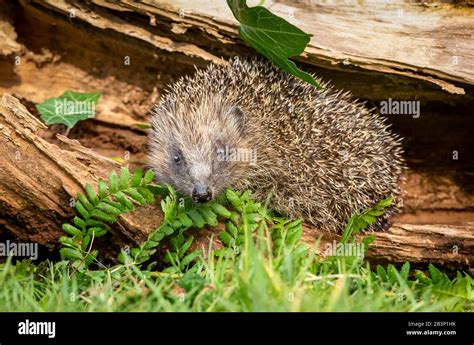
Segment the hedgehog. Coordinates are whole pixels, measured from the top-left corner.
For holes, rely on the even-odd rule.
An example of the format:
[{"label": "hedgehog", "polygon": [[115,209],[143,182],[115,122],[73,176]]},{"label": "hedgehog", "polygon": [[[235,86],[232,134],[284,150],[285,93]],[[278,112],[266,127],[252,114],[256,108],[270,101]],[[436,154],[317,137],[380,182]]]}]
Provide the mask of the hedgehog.
[{"label": "hedgehog", "polygon": [[314,76],[322,88],[318,88],[276,67],[270,62],[256,58],[240,58],[236,57],[222,65],[212,64],[190,76],[182,77],[166,89],[159,103],[152,109],[149,142],[149,164],[159,182],[172,185],[179,193],[189,196],[194,202],[203,203],[212,200],[228,188],[239,190],[252,190],[255,200],[264,201],[271,192],[270,206],[273,211],[290,218],[299,218],[323,231],[340,233],[351,215],[374,206],[377,202],[391,195],[395,198],[391,210],[381,217],[374,228],[387,228],[391,221],[391,215],[398,210],[401,202],[400,180],[404,165],[402,157],[401,138],[390,130],[384,119],[376,114],[374,109],[367,109],[364,102],[352,99],[350,92],[338,90]]}]

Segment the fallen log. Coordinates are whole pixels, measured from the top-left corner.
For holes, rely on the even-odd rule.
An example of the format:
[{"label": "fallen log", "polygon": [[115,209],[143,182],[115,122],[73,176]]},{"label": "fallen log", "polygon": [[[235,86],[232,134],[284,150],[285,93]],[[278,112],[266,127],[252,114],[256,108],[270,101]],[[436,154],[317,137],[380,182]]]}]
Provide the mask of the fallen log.
[{"label": "fallen log", "polygon": [[[290,1],[279,0],[264,3],[272,12],[290,21],[312,36],[310,43],[298,60],[308,64],[338,70],[349,70],[405,77],[436,86],[451,94],[466,94],[464,87],[474,85],[474,61],[470,41],[474,11],[468,6],[459,6],[444,4],[409,3],[402,1],[371,3],[369,12],[365,4],[345,2],[344,6],[309,0]],[[222,57],[250,51],[238,38],[238,25],[225,1],[202,0],[197,7],[195,1],[187,0],[129,1],[125,0],[113,2],[98,0],[72,4],[63,0],[32,1],[31,6],[43,11],[47,9],[60,15],[74,18],[100,30],[109,30],[137,40],[167,52],[192,58],[194,61],[222,63]],[[362,86],[366,92],[371,86]]]},{"label": "fallen log", "polygon": [[[53,144],[40,137],[47,128],[38,120],[14,97],[5,93],[0,102],[0,155],[2,162],[0,166],[0,225],[9,237],[19,241],[37,242],[53,251],[59,249],[57,239],[62,235],[61,224],[71,219],[74,214],[71,201],[87,182],[94,184],[101,178],[106,179],[112,170],[120,168],[119,164],[96,153],[92,150],[84,147],[78,142],[59,135],[60,145]],[[474,223],[462,225],[449,225],[403,224],[393,225],[387,233],[374,233],[376,238],[365,258],[374,263],[385,262],[401,263],[408,261],[417,264],[431,263],[450,270],[458,269],[472,272],[474,261]],[[153,228],[160,224],[162,217],[159,207],[155,205],[138,208],[135,212],[122,216],[107,237],[101,251],[104,256],[112,257],[120,247],[137,245]],[[312,227],[304,225],[303,240],[312,244],[322,235],[320,253],[324,254],[325,247],[338,239],[337,235],[326,234]],[[197,237],[197,243],[206,247],[212,237],[216,241],[218,229],[197,229],[192,231]]]},{"label": "fallen log", "polygon": [[[71,219],[74,214],[73,203],[78,191],[84,192],[83,187],[87,183],[96,184],[100,178],[107,179],[111,171],[119,169],[120,164],[99,155],[92,150],[85,148],[78,142],[59,135],[60,146],[50,143],[40,136],[48,128],[28,112],[20,102],[6,93],[0,101],[0,155],[1,159],[0,172],[0,224],[9,236],[17,241],[34,242],[54,251],[58,248],[58,238],[64,234],[61,228],[62,223]],[[140,242],[146,235],[146,231],[153,229],[153,221],[159,225],[159,213],[146,208],[140,208],[136,212],[122,216],[112,229],[111,242],[114,248]],[[141,213],[147,213],[146,217]]]}]

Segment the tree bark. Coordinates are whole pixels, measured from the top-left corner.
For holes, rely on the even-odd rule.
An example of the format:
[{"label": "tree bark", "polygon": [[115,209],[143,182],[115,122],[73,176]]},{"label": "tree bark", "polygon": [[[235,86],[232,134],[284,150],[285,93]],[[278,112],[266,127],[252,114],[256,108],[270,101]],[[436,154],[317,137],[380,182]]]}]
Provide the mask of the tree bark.
[{"label": "tree bark", "polygon": [[[0,166],[0,213],[3,218],[0,223],[11,238],[21,241],[35,242],[52,250],[57,250],[59,237],[65,234],[60,225],[66,221],[71,221],[75,213],[73,206],[78,191],[84,192],[83,186],[87,183],[96,184],[99,179],[107,180],[111,172],[120,168],[120,164],[99,155],[92,150],[84,147],[77,141],[58,135],[59,145],[51,144],[40,136],[48,128],[28,112],[26,108],[14,97],[5,94],[0,101],[0,155],[2,162]],[[115,251],[121,246],[139,243],[154,226],[160,223],[160,212],[155,212],[157,207],[148,206],[121,217],[113,227],[110,241],[114,244],[110,250]]]},{"label": "tree bark", "polygon": [[[340,5],[323,4],[310,0],[281,0],[268,2],[264,5],[274,13],[288,20],[312,36],[310,43],[298,60],[312,65],[328,67],[335,69],[361,69],[366,72],[374,72],[397,76],[404,76],[436,85],[446,92],[454,94],[466,94],[463,85],[474,85],[474,53],[471,48],[470,34],[473,28],[474,12],[468,5],[461,6],[421,3],[410,3],[401,0],[388,3],[371,3],[369,12],[365,5],[357,2]],[[238,38],[238,25],[225,1],[201,0],[198,7],[194,0],[122,1],[111,2],[100,0],[93,0],[87,3],[71,4],[63,0],[34,1],[39,8],[44,7],[62,15],[70,16],[72,10],[77,18],[98,29],[108,29],[148,43],[162,50],[216,63],[222,63],[222,54],[231,55],[247,49]],[[126,18],[127,13],[134,15]],[[214,45],[210,50],[209,42]]]}]

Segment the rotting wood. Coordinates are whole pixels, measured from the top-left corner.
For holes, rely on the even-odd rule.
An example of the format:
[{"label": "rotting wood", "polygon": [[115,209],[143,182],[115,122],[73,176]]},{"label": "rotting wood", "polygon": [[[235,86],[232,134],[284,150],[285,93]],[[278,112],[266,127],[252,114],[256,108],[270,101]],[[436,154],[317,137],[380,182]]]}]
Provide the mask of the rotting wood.
[{"label": "rotting wood", "polygon": [[[312,0],[285,1],[269,1],[264,5],[274,13],[287,19],[313,36],[305,52],[298,60],[306,63],[338,69],[353,67],[368,71],[409,77],[431,83],[450,93],[465,94],[462,84],[474,85],[474,53],[472,49],[472,32],[474,28],[474,9],[469,7],[435,4],[428,6],[424,3],[409,3],[400,0],[388,3],[369,2],[340,5],[324,3]],[[218,54],[225,50],[236,51],[235,45],[243,44],[237,37],[237,23],[224,1],[202,0],[197,7],[193,0],[157,1],[144,0],[139,2],[124,0],[114,2],[94,0],[86,4],[69,3],[63,0],[47,0],[38,2],[38,6],[44,6],[63,15],[69,15],[73,10],[78,19],[98,28],[111,30],[146,42],[160,49],[218,63],[224,62]],[[207,46],[201,46],[192,31],[198,32],[200,36],[219,44],[221,48],[212,53]],[[143,16],[148,22],[130,23],[120,19],[127,12]],[[170,27],[168,32],[160,32],[163,28]]]},{"label": "rotting wood", "polygon": [[[87,183],[96,184],[100,178],[106,179],[113,170],[118,170],[119,164],[98,154],[75,141],[59,135],[60,146],[48,142],[40,136],[47,127],[30,114],[22,104],[12,96],[5,94],[0,101],[0,209],[1,223],[10,237],[23,241],[33,241],[51,249],[57,249],[59,236],[64,235],[61,226],[62,222],[70,220],[74,214],[73,201],[79,191],[83,191],[83,186]],[[153,207],[142,208],[138,213],[132,213],[121,217],[114,229],[111,240],[118,246],[138,242],[144,238],[147,230],[152,230],[151,222],[160,220],[159,212],[154,212]],[[142,212],[147,212],[147,217],[143,217]]]}]

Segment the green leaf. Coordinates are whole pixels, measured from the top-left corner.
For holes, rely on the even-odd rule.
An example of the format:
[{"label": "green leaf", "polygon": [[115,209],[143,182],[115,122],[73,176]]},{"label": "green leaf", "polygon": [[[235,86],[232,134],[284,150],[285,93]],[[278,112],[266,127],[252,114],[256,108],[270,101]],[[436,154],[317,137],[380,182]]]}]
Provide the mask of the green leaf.
[{"label": "green leaf", "polygon": [[239,196],[236,192],[230,189],[229,188],[226,192],[226,196],[228,200],[237,211],[242,212],[243,210],[243,202]]},{"label": "green leaf", "polygon": [[361,242],[363,244],[364,252],[365,253],[368,249],[370,244],[374,242],[376,240],[376,236],[372,235],[368,235],[364,237]]},{"label": "green leaf", "polygon": [[382,200],[377,204],[376,208],[385,208],[390,205],[393,201],[393,196],[386,197],[388,198]]},{"label": "green leaf", "polygon": [[161,228],[160,231],[157,231],[153,233],[150,237],[151,240],[159,242],[160,241],[163,239],[165,235],[164,232],[161,231]]},{"label": "green leaf", "polygon": [[108,229],[108,225],[100,221],[92,219],[88,219],[86,222],[86,225],[89,227],[100,227],[106,229]]},{"label": "green leaf", "polygon": [[430,263],[428,267],[428,269],[430,273],[430,275],[434,283],[437,283],[443,281],[443,275],[435,266]]},{"label": "green leaf", "polygon": [[238,233],[239,233],[238,229],[234,224],[230,222],[226,222],[226,224],[225,224],[227,232],[231,234],[233,237],[237,237]]},{"label": "green leaf", "polygon": [[96,258],[98,254],[98,250],[93,250],[92,252],[87,255],[86,260],[85,258],[86,264],[87,266],[91,264]]},{"label": "green leaf", "polygon": [[181,222],[178,220],[176,219],[170,224],[173,229],[179,229],[183,226]]},{"label": "green leaf", "polygon": [[136,169],[132,178],[132,187],[136,187],[140,186],[140,185],[142,178],[142,170],[140,169]]},{"label": "green leaf", "polygon": [[95,209],[91,212],[91,216],[97,219],[112,223],[115,222],[115,217],[97,209]]},{"label": "green leaf", "polygon": [[191,237],[190,235],[184,244],[183,244],[179,250],[180,253],[183,254],[187,252],[187,251],[190,247],[193,241],[194,238],[191,234]]},{"label": "green leaf", "polygon": [[391,283],[394,284],[397,282],[397,274],[398,272],[393,264],[388,264],[387,269],[387,275]]},{"label": "green leaf", "polygon": [[207,224],[214,227],[215,225],[216,227],[218,223],[217,220],[217,215],[212,211],[210,207],[206,205],[207,206],[203,206],[198,209],[201,214],[203,217],[206,223]]},{"label": "green leaf", "polygon": [[137,189],[140,194],[144,197],[149,204],[153,204],[155,200],[153,193],[147,188],[145,187],[138,187]]},{"label": "green leaf", "polygon": [[129,186],[129,170],[127,167],[123,167],[121,170],[120,179],[120,189],[127,189]]},{"label": "green leaf", "polygon": [[145,175],[143,179],[143,184],[141,185],[146,185],[152,182],[154,177],[154,174],[152,170],[148,170]]},{"label": "green leaf", "polygon": [[79,235],[82,234],[81,230],[69,224],[66,223],[62,225],[63,230],[69,234],[73,236]]},{"label": "green leaf", "polygon": [[95,107],[101,95],[100,93],[83,93],[70,91],[66,91],[61,96],[47,99],[42,103],[35,106],[46,125],[57,124],[63,124],[70,128],[74,127],[79,121],[95,117]]},{"label": "green leaf", "polygon": [[88,246],[91,240],[91,235],[87,234],[89,235],[84,236],[83,241],[81,247],[83,251],[86,251],[87,250],[87,246]]},{"label": "green leaf", "polygon": [[126,252],[122,251],[121,251],[118,256],[118,258],[117,256],[119,262],[123,264],[125,264],[127,259],[128,255]]},{"label": "green leaf", "polygon": [[99,180],[98,184],[99,196],[101,198],[105,198],[108,194],[107,186],[105,182],[103,180]]},{"label": "green leaf", "polygon": [[182,269],[201,255],[203,253],[199,250],[195,250],[197,251],[194,251],[183,258],[180,264],[180,268]]},{"label": "green leaf", "polygon": [[129,189],[123,191],[125,192],[125,193],[131,196],[134,200],[142,205],[146,205],[147,203],[146,199],[136,190],[132,188]]},{"label": "green leaf", "polygon": [[77,248],[77,244],[75,243],[71,237],[63,236],[62,235],[59,239],[59,242],[64,245],[69,246],[67,247]]},{"label": "green leaf", "polygon": [[89,213],[85,208],[80,201],[76,201],[75,203],[75,207],[76,209],[83,218],[86,219],[90,217]]},{"label": "green leaf", "polygon": [[179,222],[186,228],[187,228],[193,225],[193,223],[191,219],[184,213],[180,213],[178,217]]},{"label": "green leaf", "polygon": [[114,171],[110,174],[109,181],[109,188],[111,193],[116,193],[118,190],[118,177],[115,171]]},{"label": "green leaf", "polygon": [[382,280],[383,281],[387,281],[388,279],[387,274],[385,270],[381,265],[377,265],[376,269],[377,273],[377,274]]},{"label": "green leaf", "polygon": [[93,234],[96,237],[100,237],[104,236],[107,232],[106,229],[99,227],[92,227],[88,229],[88,235],[92,236]]},{"label": "green leaf", "polygon": [[219,238],[227,247],[231,247],[234,245],[235,241],[229,233],[225,231],[223,231],[219,233]]},{"label": "green leaf", "polygon": [[94,190],[92,186],[88,182],[85,187],[86,193],[88,198],[93,205],[96,205],[98,201],[97,195]]},{"label": "green leaf", "polygon": [[144,244],[144,249],[152,249],[156,247],[157,245],[158,247],[159,241],[147,240]]},{"label": "green leaf", "polygon": [[187,214],[191,219],[193,221],[193,225],[198,228],[202,228],[205,224],[205,221],[201,214],[195,209],[191,209],[191,210],[187,212]]},{"label": "green leaf", "polygon": [[231,214],[232,213],[223,206],[217,203],[213,203],[211,206],[212,210],[219,216],[223,217],[224,218],[230,218]]},{"label": "green leaf", "polygon": [[77,195],[77,197],[80,202],[85,208],[89,213],[93,208],[93,206],[89,201],[82,193],[78,192]]},{"label": "green leaf", "polygon": [[97,208],[109,214],[114,215],[119,215],[123,212],[120,209],[113,206],[109,204],[104,202],[100,202],[97,206]]},{"label": "green leaf", "polygon": [[162,229],[162,233],[167,236],[171,235],[172,233],[173,235],[174,229],[172,227],[168,226],[164,226]]},{"label": "green leaf", "polygon": [[265,8],[260,6],[248,7],[245,0],[226,0],[234,16],[240,23],[239,33],[241,38],[247,43],[283,70],[292,74],[319,88],[322,88],[314,79],[311,75],[298,69],[295,63],[288,58],[300,55],[310,41],[311,36],[296,27],[282,18],[275,15]]},{"label": "green leaf", "polygon": [[404,280],[407,280],[408,278],[409,273],[410,269],[410,264],[409,262],[405,262],[402,266],[400,270],[400,274]]},{"label": "green leaf", "polygon": [[107,198],[103,200],[103,203],[105,203],[115,208],[120,210],[120,213],[124,213],[128,211],[127,207],[126,207],[120,203],[121,202],[109,200],[109,198]]},{"label": "green leaf", "polygon": [[246,219],[248,223],[252,224],[253,223],[257,223],[261,218],[260,214],[256,213],[249,213],[251,214],[246,214],[245,220]]},{"label": "green leaf", "polygon": [[134,209],[134,205],[133,204],[124,193],[119,191],[115,195],[116,199],[125,207],[129,210],[133,210]]},{"label": "green leaf", "polygon": [[376,220],[376,218],[375,217],[368,214],[364,214],[361,216],[363,221],[364,221],[368,224],[373,224]]},{"label": "green leaf", "polygon": [[80,218],[76,216],[75,216],[73,220],[74,224],[78,227],[82,229],[85,229],[86,225],[86,223]]},{"label": "green leaf", "polygon": [[77,250],[70,248],[61,248],[60,250],[60,254],[62,258],[81,259],[82,259],[82,253]]}]

